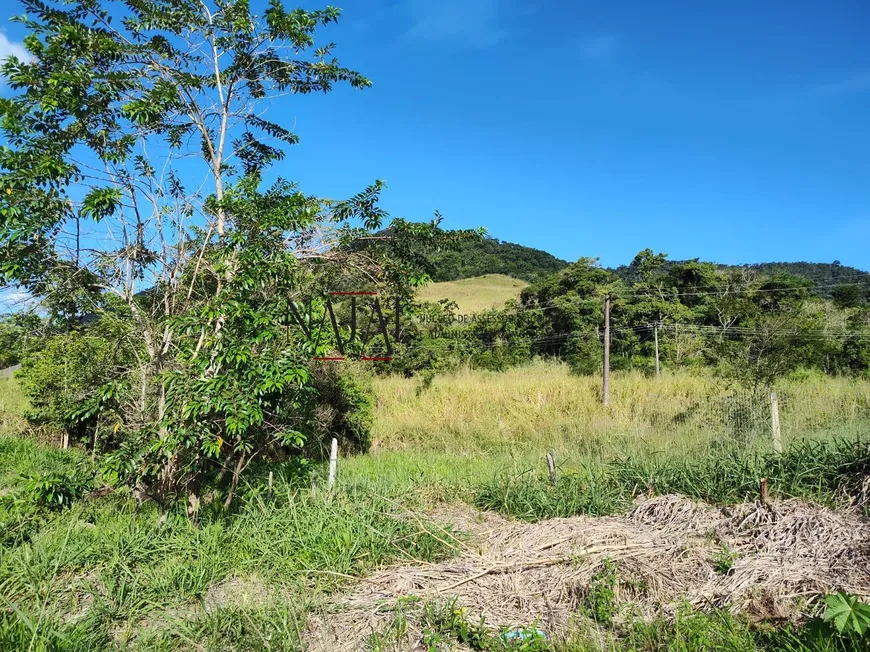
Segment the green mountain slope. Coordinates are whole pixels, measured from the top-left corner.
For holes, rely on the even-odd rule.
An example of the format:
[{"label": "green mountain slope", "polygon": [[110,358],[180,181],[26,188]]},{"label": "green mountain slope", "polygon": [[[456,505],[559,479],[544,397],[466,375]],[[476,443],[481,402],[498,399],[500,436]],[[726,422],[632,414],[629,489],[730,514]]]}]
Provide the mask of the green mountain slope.
[{"label": "green mountain slope", "polygon": [[[435,267],[432,281],[439,282],[453,281],[495,274],[505,275],[531,283],[537,283],[566,267],[569,263],[544,251],[491,238],[466,242],[458,250],[433,254],[430,259]],[[722,270],[734,268],[747,270],[761,277],[769,277],[782,273],[808,278],[818,288],[817,295],[830,298],[835,285],[870,280],[870,272],[836,262],[828,263],[797,262],[767,262],[742,265],[717,265]],[[628,282],[636,281],[634,268],[626,264],[610,270]],[[684,261],[668,261],[667,266]]]},{"label": "green mountain slope", "polygon": [[451,281],[482,276],[490,274],[500,274],[534,283],[564,268],[568,263],[544,251],[491,238],[464,243],[459,250],[434,254],[431,259],[437,270],[432,280],[439,282]]}]

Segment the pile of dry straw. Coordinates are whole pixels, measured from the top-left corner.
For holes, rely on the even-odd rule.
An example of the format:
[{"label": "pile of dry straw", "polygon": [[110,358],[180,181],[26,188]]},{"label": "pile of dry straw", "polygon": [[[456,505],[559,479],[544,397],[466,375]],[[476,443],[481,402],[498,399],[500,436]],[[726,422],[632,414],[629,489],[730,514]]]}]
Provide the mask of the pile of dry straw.
[{"label": "pile of dry straw", "polygon": [[[822,595],[835,590],[870,596],[870,523],[855,514],[836,512],[798,500],[767,504],[749,503],[720,509],[671,494],[641,501],[627,516],[553,519],[533,524],[510,521],[493,514],[479,514],[467,508],[443,508],[434,517],[472,535],[471,540],[453,537],[447,530],[432,532],[458,549],[458,556],[442,563],[405,565],[386,569],[362,581],[353,593],[340,599],[311,620],[307,638],[310,650],[358,650],[371,633],[381,631],[394,616],[396,604],[411,596],[441,603],[455,596],[475,621],[482,615],[493,628],[535,624],[550,635],[566,631],[575,621],[578,604],[605,558],[615,562],[619,577],[616,587],[617,599],[644,615],[669,614],[684,600],[699,608],[723,607],[756,619],[797,619]],[[418,631],[407,634],[411,646]],[[722,563],[723,550],[732,566]]]}]

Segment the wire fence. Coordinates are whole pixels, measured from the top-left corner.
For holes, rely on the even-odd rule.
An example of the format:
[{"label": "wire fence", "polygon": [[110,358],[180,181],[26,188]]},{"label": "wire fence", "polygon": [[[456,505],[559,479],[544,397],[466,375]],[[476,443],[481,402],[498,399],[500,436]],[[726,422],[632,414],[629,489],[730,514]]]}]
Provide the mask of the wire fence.
[{"label": "wire fence", "polygon": [[[629,451],[638,446],[663,451],[670,449],[701,450],[713,447],[765,451],[781,449],[799,440],[829,441],[866,439],[870,434],[870,383],[843,379],[792,381],[781,383],[776,392],[756,391],[699,382],[694,384],[663,379],[664,389],[640,388],[635,380],[626,388],[620,389],[621,376],[617,373],[611,380],[612,395],[609,405],[599,411],[597,416],[588,415],[590,434],[609,434],[626,444]],[[648,377],[646,382],[653,386],[660,381]]]}]

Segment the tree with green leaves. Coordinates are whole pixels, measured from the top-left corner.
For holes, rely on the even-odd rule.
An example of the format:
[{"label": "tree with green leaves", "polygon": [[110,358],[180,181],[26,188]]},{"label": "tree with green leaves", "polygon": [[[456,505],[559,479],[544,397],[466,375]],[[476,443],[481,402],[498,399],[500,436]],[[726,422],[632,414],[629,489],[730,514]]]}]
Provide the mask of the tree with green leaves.
[{"label": "tree with green leaves", "polygon": [[[521,295],[522,308],[540,317],[529,321],[528,336],[542,341],[536,350],[544,354],[564,354],[575,371],[581,373],[594,373],[600,369],[601,359],[601,330],[603,322],[603,308],[605,294],[623,286],[622,282],[609,271],[601,267],[598,259],[584,257],[539,283],[524,289]],[[618,306],[614,306],[614,312],[618,312]]]},{"label": "tree with green leaves", "polygon": [[20,363],[22,357],[27,350],[34,346],[38,346],[42,336],[47,330],[43,321],[33,314],[28,312],[10,314],[0,318],[0,368],[6,368]]},{"label": "tree with green leaves", "polygon": [[[330,91],[339,83],[363,90],[371,81],[335,60],[332,44],[317,46],[316,30],[339,20],[339,9],[292,10],[275,0],[259,15],[243,0],[21,0],[27,14],[16,19],[28,29],[26,59],[7,58],[1,69],[15,95],[0,101],[4,146],[0,152],[0,272],[5,283],[26,288],[50,314],[76,329],[87,318],[123,318],[133,326],[120,364],[112,365],[67,416],[98,420],[101,406],[111,405],[114,431],[129,432],[106,459],[119,481],[128,480],[164,504],[187,487],[194,508],[203,471],[219,467],[231,480],[228,503],[242,471],[256,458],[280,447],[301,447],[310,429],[308,419],[315,396],[311,359],[330,350],[330,338],[310,338],[314,326],[326,319],[325,293],[337,278],[357,278],[372,286],[400,293],[421,279],[419,247],[437,248],[465,234],[446,235],[435,221],[423,224],[391,219],[387,236],[377,235],[389,218],[377,203],[384,184],[378,181],[348,200],[330,201],[306,194],[283,178],[265,185],[264,175],[299,138],[287,126],[269,119],[268,109],[278,98]],[[353,242],[376,237],[381,247],[361,250]]]},{"label": "tree with green leaves", "polygon": [[[621,323],[646,328],[642,330],[627,330],[618,334],[614,339],[615,360],[626,360],[633,366],[644,366],[647,361],[650,369],[654,363],[655,347],[654,330],[664,325],[683,322],[692,318],[692,311],[680,301],[680,290],[673,285],[674,275],[669,273],[667,253],[655,253],[650,248],[637,253],[628,268],[634,281],[629,291],[630,296],[623,301],[619,296],[616,301],[620,311]],[[673,340],[662,339],[660,349],[662,357],[673,358],[676,352]]]}]

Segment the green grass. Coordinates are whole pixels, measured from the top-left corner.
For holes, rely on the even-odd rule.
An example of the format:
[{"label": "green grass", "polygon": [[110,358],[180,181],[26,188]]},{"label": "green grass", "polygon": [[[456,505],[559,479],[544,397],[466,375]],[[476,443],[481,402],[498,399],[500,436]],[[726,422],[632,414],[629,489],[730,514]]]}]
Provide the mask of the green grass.
[{"label": "green grass", "polygon": [[29,404],[18,383],[14,378],[0,377],[0,433],[15,433],[26,427],[26,423],[22,417]]},{"label": "green grass", "polygon": [[482,622],[470,619],[465,609],[458,607],[455,601],[425,603],[421,606],[411,603],[397,609],[391,622],[370,637],[367,650],[385,652],[404,648],[395,646],[408,639],[406,635],[413,624],[423,643],[429,650],[451,649],[447,645],[463,645],[465,649],[495,652],[643,652],[857,652],[866,650],[866,641],[853,636],[838,635],[818,620],[807,627],[796,627],[787,624],[778,628],[756,627],[724,610],[697,611],[686,605],[680,606],[672,618],[659,617],[648,620],[622,613],[628,605],[620,605],[613,601],[605,573],[593,580],[587,600],[592,602],[582,608],[568,634],[559,637],[549,635],[535,622],[507,631],[499,631]]},{"label": "green grass", "polygon": [[0,491],[17,488],[23,485],[27,477],[36,473],[47,474],[59,472],[73,468],[76,464],[90,459],[84,452],[76,449],[64,450],[58,448],[42,445],[33,439],[0,434]]},{"label": "green grass", "polygon": [[[264,494],[261,487],[249,486],[232,513],[215,504],[206,507],[195,524],[180,513],[171,513],[163,523],[154,505],[139,505],[124,491],[98,500],[77,502],[69,509],[30,520],[17,536],[0,548],[0,649],[107,649],[111,648],[176,649],[194,641],[211,649],[243,649],[266,636],[282,650],[296,647],[305,612],[324,596],[381,565],[396,561],[419,563],[442,557],[451,551],[450,540],[434,526],[408,512],[391,499],[347,489],[331,497],[302,489],[296,475],[278,473],[272,498]],[[227,582],[230,599],[239,591],[233,586],[251,587],[257,600],[249,606],[209,601],[209,594]],[[0,522],[15,520],[7,500],[0,507]],[[7,449],[28,449],[0,439]]]},{"label": "green grass", "polygon": [[512,299],[518,299],[522,289],[528,286],[527,282],[501,274],[488,274],[482,276],[446,282],[433,283],[419,290],[417,296],[420,301],[436,302],[442,299],[449,299],[457,303],[459,313],[470,315],[489,308],[503,307],[506,302]]},{"label": "green grass", "polygon": [[[8,433],[24,426],[19,416],[25,404],[13,381],[0,386],[0,405],[12,413],[0,415],[7,428],[0,441],[0,649],[92,650],[101,649],[298,649],[307,614],[320,609],[330,595],[384,564],[425,562],[454,554],[453,536],[417,513],[433,501],[461,500],[527,520],[578,514],[612,514],[624,509],[638,491],[677,492],[713,502],[739,501],[756,495],[759,477],[768,477],[772,496],[800,496],[832,504],[858,489],[856,483],[870,471],[870,453],[864,438],[868,384],[835,379],[784,382],[783,421],[788,446],[784,456],[773,456],[763,429],[757,440],[712,434],[714,422],[691,406],[715,404],[720,388],[712,378],[674,373],[657,382],[637,374],[614,374],[613,402],[605,411],[596,400],[597,380],[572,376],[560,365],[538,364],[501,374],[465,371],[437,378],[430,389],[417,393],[415,380],[389,378],[377,380],[376,447],[371,454],[342,458],[336,495],[311,494],[306,467],[295,464],[259,466],[242,482],[236,507],[228,512],[216,501],[204,507],[197,522],[188,521],[180,506],[162,522],[154,505],[138,505],[126,489],[96,500],[77,500],[71,508],[51,510],[31,504],[29,476],[86,477],[91,457],[83,451],[65,451]],[[542,649],[558,650],[833,649],[808,647],[803,634],[776,629],[769,635],[725,614],[686,614],[679,619],[585,633]],[[474,630],[432,609],[432,635],[451,642]],[[555,449],[559,478],[555,488],[547,482],[544,452]],[[504,641],[481,630],[478,645],[502,645]],[[267,471],[275,473],[274,495],[265,495]]]},{"label": "green grass", "polygon": [[[636,373],[613,373],[611,405],[601,406],[599,379],[572,375],[563,364],[540,362],[501,373],[467,369],[437,376],[429,388],[418,392],[419,381],[395,377],[377,379],[373,452],[341,461],[341,481],[397,495],[418,491],[432,497],[459,498],[525,518],[618,511],[637,490],[675,491],[714,501],[742,500],[757,493],[759,477],[768,476],[773,495],[800,495],[822,500],[831,497],[848,461],[851,444],[870,437],[870,382],[859,380],[811,376],[779,383],[782,436],[790,452],[780,459],[772,455],[769,405],[753,403],[742,393],[707,374],[666,373],[659,381]],[[556,494],[546,483],[545,453],[554,450],[560,479]],[[527,504],[509,506],[514,499]]]},{"label": "green grass", "polygon": [[[495,469],[486,477],[477,462],[465,459],[467,476],[452,476],[462,462],[430,455],[402,464],[400,452],[343,460],[340,491],[331,500],[322,494],[313,497],[294,466],[277,473],[273,497],[264,495],[262,472],[248,479],[237,509],[230,513],[213,504],[204,510],[197,524],[177,512],[162,523],[154,506],[137,504],[122,492],[98,500],[78,502],[70,509],[48,515],[15,543],[0,547],[0,649],[261,649],[298,649],[306,615],[331,593],[385,563],[427,561],[451,554],[451,536],[410,512],[437,491],[436,499],[466,497],[482,506],[523,518],[616,513],[625,507],[632,494],[652,479],[656,487],[706,498],[724,490],[729,499],[756,488],[758,472],[770,475],[774,494],[786,478],[782,494],[825,498],[846,479],[866,468],[868,453],[851,446],[824,450],[813,448],[790,450],[776,464],[764,458],[715,470],[711,458],[682,466],[640,465],[627,461],[592,466],[588,474],[563,474],[555,488],[546,484],[543,468],[512,476]],[[541,648],[511,648],[497,635],[433,617],[430,629],[434,641],[474,635],[482,649],[543,649],[568,652],[598,649],[678,650],[709,649],[846,649],[837,647],[810,647],[801,636],[777,630],[775,640],[726,615],[686,614],[683,621],[639,622],[633,628],[608,630],[595,639],[578,631],[573,637]],[[0,439],[7,456],[20,450],[28,468],[35,467],[40,456],[67,470],[82,462],[74,452],[60,455],[30,441]],[[249,604],[213,598],[216,587],[226,587],[230,599],[247,587],[257,599]],[[373,461],[386,459],[392,462],[379,468]]]},{"label": "green grass", "polygon": [[792,444],[780,455],[773,453],[758,454],[725,449],[698,457],[670,458],[663,456],[638,457],[591,463],[584,469],[561,475],[554,486],[550,484],[543,469],[518,475],[504,474],[480,482],[474,498],[478,507],[526,520],[534,520],[583,514],[597,516],[618,513],[626,509],[637,495],[653,491],[659,494],[677,493],[710,503],[731,504],[758,499],[760,478],[767,478],[771,498],[798,497],[829,505],[844,505],[849,500],[860,500],[863,490],[862,483],[870,471],[870,442],[849,440],[819,442],[811,440]]}]

